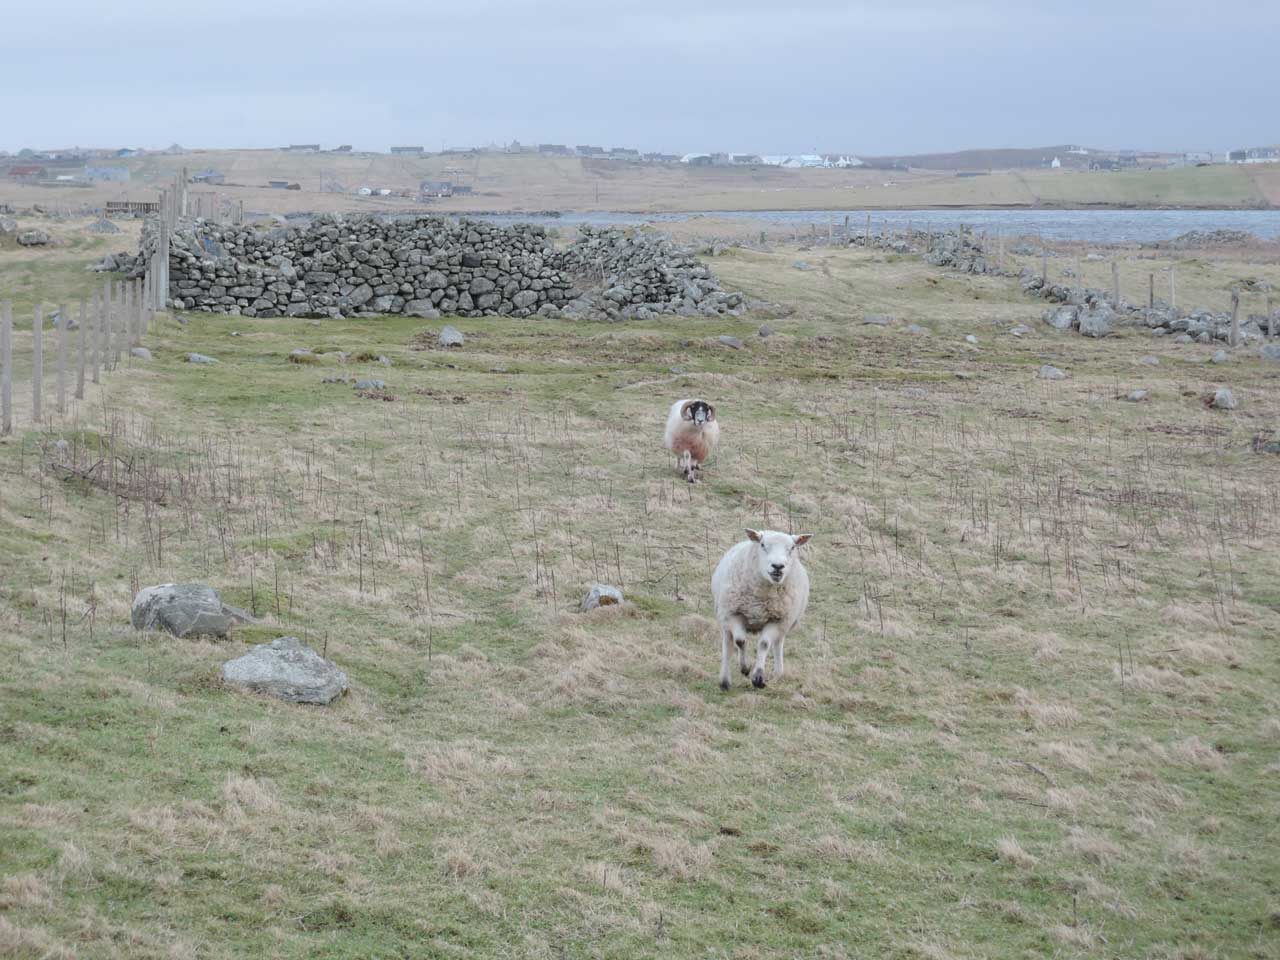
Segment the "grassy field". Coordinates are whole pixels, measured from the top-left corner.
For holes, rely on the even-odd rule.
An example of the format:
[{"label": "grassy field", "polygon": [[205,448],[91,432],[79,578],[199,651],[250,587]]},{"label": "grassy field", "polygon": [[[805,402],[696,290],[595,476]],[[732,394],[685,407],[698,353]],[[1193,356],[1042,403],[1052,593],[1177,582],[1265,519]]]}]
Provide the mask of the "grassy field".
[{"label": "grassy field", "polygon": [[[91,189],[58,190],[0,182],[0,202],[71,204],[121,198],[149,199],[185,168],[192,174],[210,167],[226,175],[228,186],[192,190],[214,192],[251,210],[280,213],[317,210],[372,211],[412,207],[409,199],[354,196],[360,185],[416,192],[421,179],[441,179],[472,186],[474,194],[431,203],[431,208],[454,212],[494,210],[624,210],[661,211],[1065,206],[1176,207],[1266,207],[1280,198],[1280,165],[1230,166],[1110,173],[1061,170],[997,171],[988,176],[958,178],[949,173],[846,169],[785,169],[774,167],[698,167],[584,160],[580,158],[501,153],[428,155],[419,158],[372,154],[296,154],[272,149],[148,155],[126,161],[134,177],[129,184],[100,184]],[[267,189],[271,178],[299,183],[300,191]],[[339,183],[348,193],[321,193],[325,180]]]},{"label": "grassy field", "polygon": [[[1103,343],[1051,333],[1011,281],[963,276],[872,251],[731,252],[709,261],[727,285],[797,307],[791,316],[618,325],[456,319],[467,345],[445,354],[421,321],[160,320],[147,340],[155,361],[117,370],[61,425],[0,440],[0,957],[31,957],[1106,957],[1280,957],[1280,691],[1279,461],[1250,447],[1280,425],[1280,369],[1241,349],[1226,365],[1206,365],[1211,350],[1124,333]],[[714,562],[748,525],[810,532],[811,607],[788,646],[788,675],[757,692],[741,679],[722,695],[708,583]],[[305,638],[351,674],[351,693],[328,709],[289,706],[223,689],[218,667],[248,645],[290,633]],[[127,623],[133,590],[167,580],[203,580],[265,619],[222,644],[137,633]],[[697,394],[717,402],[724,438],[700,485],[685,485],[659,445],[667,403]],[[50,458],[87,464],[114,453],[118,493],[54,478]],[[630,605],[583,616],[575,605],[594,580],[621,585]],[[1201,396],[1226,383],[1242,401],[1233,413],[1206,409]],[[371,375],[388,386],[365,396],[324,377]],[[286,361],[300,345],[324,354],[315,365]],[[1066,381],[1036,380],[1042,362],[1068,370]],[[894,315],[890,328],[861,325],[865,311]],[[216,367],[181,362],[190,349],[219,358]],[[1137,386],[1152,391],[1144,404],[1116,399]]]}]

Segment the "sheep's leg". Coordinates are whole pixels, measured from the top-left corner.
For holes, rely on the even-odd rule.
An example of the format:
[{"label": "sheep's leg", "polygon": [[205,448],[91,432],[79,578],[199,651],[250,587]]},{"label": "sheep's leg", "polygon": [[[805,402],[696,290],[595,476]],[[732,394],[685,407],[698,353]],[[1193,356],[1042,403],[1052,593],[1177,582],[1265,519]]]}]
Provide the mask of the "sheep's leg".
[{"label": "sheep's leg", "polygon": [[691,452],[687,450],[683,452],[682,463],[682,467],[687,481],[691,483],[695,480],[694,472],[696,468],[694,467]]},{"label": "sheep's leg", "polygon": [[774,660],[774,673],[773,677],[775,680],[781,678],[784,673],[784,648],[786,637],[786,633],[779,629],[778,634],[773,646]]},{"label": "sheep's leg", "polygon": [[[746,651],[746,644],[747,634],[745,621],[739,616],[730,616],[723,626],[726,638],[732,639],[732,643],[737,649],[740,668],[744,676],[749,675],[750,669]],[[728,647],[726,647],[726,656],[728,653]]]},{"label": "sheep's leg", "polygon": [[778,641],[782,633],[781,629],[777,623],[772,622],[765,625],[761,632],[757,647],[757,654],[755,663],[750,675],[752,684],[757,688],[762,688],[766,686],[764,672],[766,657],[769,651]]},{"label": "sheep's leg", "polygon": [[722,690],[727,691],[730,687],[730,672],[731,650],[733,643],[733,635],[728,626],[722,626],[721,630],[722,638],[722,652],[719,685]]}]

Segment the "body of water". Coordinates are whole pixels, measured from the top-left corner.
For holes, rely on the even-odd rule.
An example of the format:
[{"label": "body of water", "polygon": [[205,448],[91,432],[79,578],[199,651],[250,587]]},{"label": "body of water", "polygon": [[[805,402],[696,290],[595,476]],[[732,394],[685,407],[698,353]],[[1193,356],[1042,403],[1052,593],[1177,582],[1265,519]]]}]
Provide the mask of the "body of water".
[{"label": "body of water", "polygon": [[600,226],[687,221],[699,217],[748,220],[807,231],[812,223],[823,225],[833,221],[841,228],[847,215],[852,232],[864,230],[869,212],[873,231],[905,229],[908,224],[917,229],[950,230],[961,224],[976,231],[1009,236],[1042,236],[1046,239],[1121,244],[1167,240],[1192,230],[1243,230],[1264,239],[1280,239],[1280,210],[969,210],[937,209],[929,210],[811,210],[699,212],[683,213],[565,212],[559,216],[502,214],[473,215],[477,218],[502,223],[530,222],[567,228],[585,224]]}]

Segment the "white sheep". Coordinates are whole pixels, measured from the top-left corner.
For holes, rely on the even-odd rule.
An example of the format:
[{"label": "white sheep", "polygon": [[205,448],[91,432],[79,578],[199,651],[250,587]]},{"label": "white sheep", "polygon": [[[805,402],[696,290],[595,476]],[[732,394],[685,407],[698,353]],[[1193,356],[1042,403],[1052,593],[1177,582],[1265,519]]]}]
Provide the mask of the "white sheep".
[{"label": "white sheep", "polygon": [[696,481],[701,463],[707,459],[718,442],[720,429],[716,417],[714,407],[703,399],[693,398],[677,401],[671,406],[666,425],[665,446],[676,455],[677,465],[684,473],[687,480],[691,483]]},{"label": "white sheep", "polygon": [[[796,551],[812,538],[809,534],[794,536],[776,531],[747,529],[748,540],[737,543],[723,555],[713,574],[712,585],[716,614],[722,633],[720,689],[729,690],[731,647],[737,645],[741,673],[749,675],[756,688],[765,687],[764,668],[767,652],[774,650],[774,679],[781,677],[784,671],[783,649],[787,634],[798,624],[807,606],[809,591],[808,575]],[[746,639],[748,632],[759,636],[754,667],[748,665]]]}]

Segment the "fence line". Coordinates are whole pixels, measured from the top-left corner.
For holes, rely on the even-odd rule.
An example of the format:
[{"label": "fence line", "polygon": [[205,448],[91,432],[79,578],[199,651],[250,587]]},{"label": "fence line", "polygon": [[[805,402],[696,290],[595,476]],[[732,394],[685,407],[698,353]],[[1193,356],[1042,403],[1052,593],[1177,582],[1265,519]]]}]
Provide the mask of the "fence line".
[{"label": "fence line", "polygon": [[[149,328],[155,311],[144,295],[149,288],[142,279],[115,282],[107,281],[88,298],[79,301],[75,349],[72,357],[71,331],[72,315],[67,303],[57,309],[53,330],[56,340],[50,347],[54,365],[53,416],[46,417],[44,305],[36,304],[32,310],[30,423],[37,428],[74,413],[75,405],[67,403],[71,372],[68,363],[74,364],[74,400],[83,400],[86,374],[93,384],[100,384],[102,374],[114,371],[119,365],[122,352],[132,361],[132,349],[140,345]],[[0,301],[0,436],[12,434],[16,420],[13,396],[15,350],[12,300]]]}]

